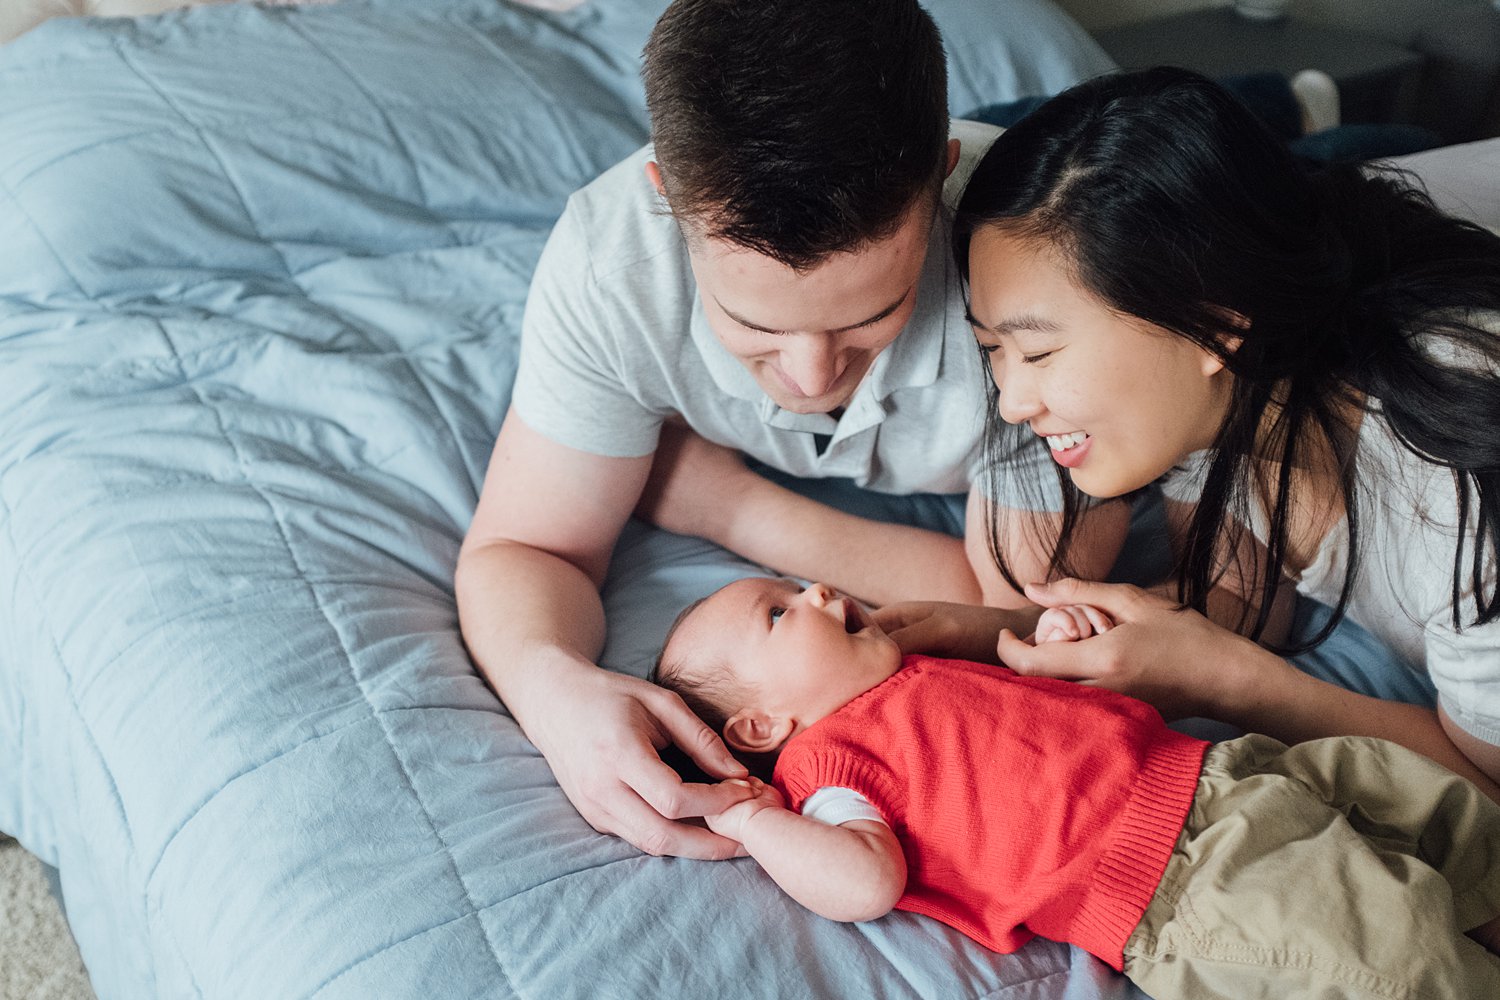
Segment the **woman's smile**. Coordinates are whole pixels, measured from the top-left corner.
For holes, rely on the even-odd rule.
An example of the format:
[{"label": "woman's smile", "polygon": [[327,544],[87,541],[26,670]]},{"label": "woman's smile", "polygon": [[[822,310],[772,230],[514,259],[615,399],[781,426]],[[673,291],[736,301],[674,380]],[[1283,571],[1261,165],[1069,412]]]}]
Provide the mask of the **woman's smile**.
[{"label": "woman's smile", "polygon": [[[982,227],[972,236],[969,316],[988,358],[1001,419],[1026,426],[1046,441],[1052,459],[1069,473],[1075,487],[1095,497],[1122,496],[1155,480],[1192,452],[1210,445],[1225,413],[1228,379],[1220,360],[1189,341],[1112,309],[1080,283],[1064,252],[1035,238],[996,227]],[[1095,451],[1095,434],[1083,428],[1106,429],[1106,442]]]},{"label": "woman's smile", "polygon": [[1045,437],[1052,457],[1058,464],[1068,468],[1075,468],[1085,460],[1093,438],[1084,432],[1075,432],[1070,434]]}]

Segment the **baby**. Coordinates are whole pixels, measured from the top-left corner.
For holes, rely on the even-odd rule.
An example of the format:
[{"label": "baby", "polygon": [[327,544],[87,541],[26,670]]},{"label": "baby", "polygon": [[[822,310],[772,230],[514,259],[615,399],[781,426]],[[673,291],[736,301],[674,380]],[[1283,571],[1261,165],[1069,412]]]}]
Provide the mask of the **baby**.
[{"label": "baby", "polygon": [[[1280,996],[1500,997],[1500,815],[1500,807],[1444,768],[1393,743],[1347,736],[1289,747],[1259,735],[1214,745],[1171,731],[1149,704],[1097,687],[1018,675],[1003,666],[905,655],[856,602],[822,585],[756,577],[732,583],[683,613],[665,643],[656,680],[679,694],[740,754],[774,761],[773,785],[749,779],[756,796],[706,820],[715,832],[738,841],[791,897],[823,916],[848,921],[875,919],[895,908],[933,916],[995,951],[1012,952],[1037,934],[1085,948],[1158,998]],[[1064,641],[1110,625],[1095,609],[1073,608],[1045,616],[1037,631]]]}]

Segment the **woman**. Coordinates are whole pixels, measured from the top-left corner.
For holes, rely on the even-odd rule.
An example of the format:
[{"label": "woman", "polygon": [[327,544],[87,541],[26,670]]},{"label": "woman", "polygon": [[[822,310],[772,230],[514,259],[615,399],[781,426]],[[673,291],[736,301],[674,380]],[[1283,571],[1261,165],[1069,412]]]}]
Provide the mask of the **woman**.
[{"label": "woman", "polygon": [[[993,378],[990,427],[1024,423],[1050,443],[1070,511],[1054,544],[1053,577],[1087,556],[1070,527],[1091,498],[1116,498],[1158,483],[1176,512],[1175,601],[1132,588],[1062,579],[1026,591],[1038,604],[1088,603],[1109,613],[1117,627],[1081,642],[1032,646],[1004,631],[996,652],[1017,671],[1088,680],[1147,699],[1169,716],[1206,715],[1291,742],[1335,734],[1377,735],[1405,744],[1500,793],[1500,583],[1495,568],[1500,512],[1500,237],[1442,215],[1397,176],[1340,168],[1306,172],[1257,120],[1216,84],[1187,71],[1159,69],[1092,80],[1053,99],[999,139],[971,178],[955,224],[955,255],[970,284],[970,316]],[[1286,632],[1278,598],[1287,582],[1328,605],[1356,620],[1429,674],[1437,690],[1437,711],[1361,696],[1297,671],[1274,647]],[[999,570],[1015,584],[1006,555],[1024,533],[995,513],[990,532]],[[906,643],[929,645],[934,626],[961,627],[964,615],[952,608],[909,630]],[[897,606],[882,613],[888,623],[920,623],[924,610]]]}]

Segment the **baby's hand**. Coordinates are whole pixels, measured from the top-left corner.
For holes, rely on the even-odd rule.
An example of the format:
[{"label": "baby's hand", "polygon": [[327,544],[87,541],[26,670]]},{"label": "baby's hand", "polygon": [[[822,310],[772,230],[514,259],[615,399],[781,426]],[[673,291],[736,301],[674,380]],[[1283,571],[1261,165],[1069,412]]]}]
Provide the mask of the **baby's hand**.
[{"label": "baby's hand", "polygon": [[708,827],[715,833],[738,842],[743,842],[742,832],[744,825],[755,814],[766,808],[785,808],[784,800],[777,789],[754,777],[743,779],[728,779],[726,783],[747,786],[755,792],[754,797],[740,801],[721,813],[705,817]]},{"label": "baby's hand", "polygon": [[1106,632],[1113,627],[1113,623],[1104,612],[1092,606],[1079,604],[1057,606],[1044,611],[1038,620],[1033,640],[1034,645],[1056,641],[1075,641]]}]

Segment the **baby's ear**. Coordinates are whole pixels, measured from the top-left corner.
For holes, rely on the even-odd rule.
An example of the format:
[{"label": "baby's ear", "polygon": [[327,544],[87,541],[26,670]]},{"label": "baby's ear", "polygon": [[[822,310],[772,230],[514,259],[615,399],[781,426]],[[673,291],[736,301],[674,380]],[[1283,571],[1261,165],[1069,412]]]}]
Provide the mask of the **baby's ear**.
[{"label": "baby's ear", "polygon": [[753,709],[743,709],[727,719],[722,736],[730,748],[742,753],[763,754],[775,752],[789,739],[795,729],[795,723],[791,720],[774,717]]}]

